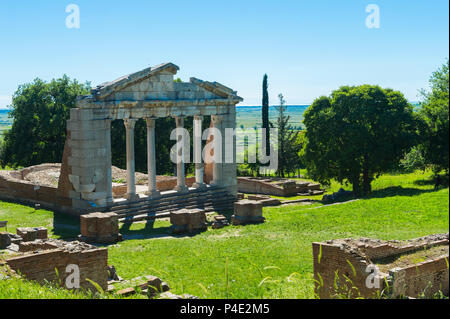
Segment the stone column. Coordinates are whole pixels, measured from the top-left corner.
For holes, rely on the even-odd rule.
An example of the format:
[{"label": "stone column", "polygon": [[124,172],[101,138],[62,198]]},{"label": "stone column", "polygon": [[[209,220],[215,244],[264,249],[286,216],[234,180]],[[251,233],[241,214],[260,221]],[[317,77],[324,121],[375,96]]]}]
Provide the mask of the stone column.
[{"label": "stone column", "polygon": [[155,135],[155,118],[146,118],[147,128],[147,144],[148,166],[148,190],[147,195],[153,198],[157,198],[160,197],[160,193],[157,189],[156,178],[156,158]]},{"label": "stone column", "polygon": [[[182,150],[177,151],[177,185],[175,188],[176,191],[181,192],[187,192],[188,188],[186,187],[185,176],[185,170],[184,155]],[[176,129],[180,129],[184,128],[184,118],[182,117],[175,117],[176,123]],[[181,141],[182,137],[181,135],[178,135],[178,139],[177,142]]]},{"label": "stone column", "polygon": [[[213,167],[213,180],[211,181],[211,185],[214,186],[221,186],[222,184],[222,168],[223,154],[222,157],[221,162],[217,163],[214,160]],[[221,133],[222,131],[221,126],[223,117],[219,115],[212,115],[211,118],[212,127],[219,130]],[[214,147],[214,152],[216,152],[216,148],[219,146],[217,145],[215,146]],[[214,157],[216,157],[215,154]]]},{"label": "stone column", "polygon": [[195,171],[195,179],[196,181],[193,187],[197,189],[204,189],[207,187],[204,183],[204,165],[202,161],[202,126],[203,116],[195,116],[193,125],[194,131],[193,142],[194,152],[193,157],[194,155]]},{"label": "stone column", "polygon": [[107,177],[106,181],[107,185],[106,191],[107,189],[107,199],[106,197],[107,204],[109,204],[113,203],[112,184],[112,165],[111,144],[111,120],[107,118],[105,127],[106,131],[106,141],[105,145],[106,151],[106,173]]},{"label": "stone column", "polygon": [[127,200],[135,200],[139,198],[136,193],[135,176],[135,165],[134,142],[134,131],[135,125],[137,120],[133,119],[125,119],[124,122],[126,129],[126,149],[127,155],[126,153],[127,161]]}]

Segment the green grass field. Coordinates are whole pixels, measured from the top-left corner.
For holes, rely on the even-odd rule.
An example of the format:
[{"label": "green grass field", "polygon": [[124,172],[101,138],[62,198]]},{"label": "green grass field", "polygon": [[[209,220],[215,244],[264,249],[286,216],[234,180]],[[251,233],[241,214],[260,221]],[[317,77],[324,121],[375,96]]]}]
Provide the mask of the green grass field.
[{"label": "green grass field", "polygon": [[[340,205],[324,206],[318,203],[311,205],[293,205],[263,209],[267,223],[242,227],[230,226],[220,230],[212,230],[190,237],[171,237],[169,229],[170,223],[166,220],[159,220],[152,224],[134,224],[130,227],[122,226],[121,231],[129,240],[109,247],[109,264],[115,265],[120,276],[126,279],[153,274],[168,282],[175,294],[187,293],[204,298],[313,298],[313,285],[312,242],[351,237],[369,237],[383,239],[409,239],[434,233],[449,232],[449,197],[448,188],[434,191],[430,173],[417,172],[413,174],[383,175],[373,183],[373,192],[369,197]],[[51,236],[61,238],[74,238],[78,233],[78,221],[67,217],[59,217],[48,211],[35,212],[32,208],[8,203],[0,202],[0,220],[9,220],[9,231],[21,226],[47,226],[51,231]],[[0,298],[15,297],[21,288],[23,297],[29,289],[31,297],[40,298],[66,298],[72,296],[53,288],[38,288],[30,283],[22,284],[15,282],[0,281]],[[341,186],[334,182],[328,191],[337,191]],[[43,294],[31,293],[37,289]]]}]

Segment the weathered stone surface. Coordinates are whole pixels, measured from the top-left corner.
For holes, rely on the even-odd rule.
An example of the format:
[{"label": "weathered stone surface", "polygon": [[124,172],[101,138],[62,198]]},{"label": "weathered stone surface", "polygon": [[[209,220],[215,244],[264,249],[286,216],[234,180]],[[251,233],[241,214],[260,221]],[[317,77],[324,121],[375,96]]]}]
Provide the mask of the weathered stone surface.
[{"label": "weathered stone surface", "polygon": [[214,216],[214,220],[212,224],[212,228],[215,229],[219,229],[229,225],[228,219],[225,216],[221,215],[216,215],[218,216]]},{"label": "weathered stone surface", "polygon": [[262,212],[263,205],[261,202],[249,200],[242,200],[235,203],[235,207],[234,214],[232,218],[233,225],[238,225],[250,223],[259,223],[264,222],[265,218],[263,216],[263,210]]},{"label": "weathered stone surface", "polygon": [[109,243],[113,243],[121,240],[121,236],[119,233],[119,218],[117,214],[113,213],[93,213],[80,216],[80,221],[81,239],[86,242]]},{"label": "weathered stone surface", "polygon": [[27,252],[45,250],[57,249],[59,245],[57,245],[51,241],[45,240],[36,240],[34,241],[24,242],[20,242],[18,245],[20,253],[21,252]]},{"label": "weathered stone surface", "polygon": [[23,276],[28,280],[36,281],[42,284],[46,282],[54,282],[67,288],[65,285],[66,279],[70,272],[66,272],[68,265],[78,265],[80,273],[80,288],[85,289],[89,289],[96,292],[97,290],[87,279],[91,280],[98,284],[102,289],[106,290],[108,277],[107,270],[107,249],[103,248],[98,248],[84,243],[76,242],[67,242],[53,239],[47,240],[45,245],[40,245],[41,249],[51,247],[47,245],[51,240],[51,243],[56,245],[57,249],[41,250],[37,253],[33,252],[22,253],[7,260],[7,265],[12,269]]},{"label": "weathered stone surface", "polygon": [[[449,243],[448,234],[437,234],[406,241],[387,241],[366,238],[356,239],[341,239],[318,243],[313,243],[314,278],[316,284],[315,291],[320,298],[338,298],[343,295],[349,297],[378,298],[379,294],[384,293],[392,298],[405,297],[417,298],[423,292],[428,299],[440,290],[447,296],[449,291],[448,247]],[[402,258],[414,253],[421,253],[428,258],[419,262],[406,258]],[[438,250],[431,254],[433,248]]]},{"label": "weathered stone surface", "polygon": [[47,229],[43,227],[33,227],[35,228],[27,227],[23,227],[21,228],[17,228],[16,231],[18,236],[22,237],[23,241],[26,242],[34,241],[38,239],[46,239],[48,238]]},{"label": "weathered stone surface", "polygon": [[170,213],[170,220],[172,224],[172,231],[175,233],[191,233],[199,231],[207,230],[206,216],[205,211],[198,209],[184,209],[176,211]]},{"label": "weathered stone surface", "polygon": [[135,294],[136,292],[136,290],[135,289],[130,287],[131,288],[127,288],[117,291],[116,294],[123,297],[127,297]]}]

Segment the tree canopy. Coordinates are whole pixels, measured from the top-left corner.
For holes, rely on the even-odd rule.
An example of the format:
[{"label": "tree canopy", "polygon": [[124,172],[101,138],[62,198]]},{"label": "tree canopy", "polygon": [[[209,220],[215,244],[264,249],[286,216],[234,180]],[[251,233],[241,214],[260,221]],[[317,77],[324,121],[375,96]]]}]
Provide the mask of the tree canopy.
[{"label": "tree canopy", "polygon": [[304,123],[306,127],[305,137],[306,141],[302,154],[303,159],[312,178],[323,183],[329,183],[333,178],[342,183],[351,183],[356,196],[371,192],[371,183],[378,175],[395,167],[406,152],[415,144],[417,135],[416,131],[417,123],[412,107],[400,92],[371,85],[361,86],[345,86],[335,91],[328,97],[324,96],[317,99],[306,111],[304,115]]},{"label": "tree canopy", "polygon": [[20,166],[29,166],[44,163],[61,162],[66,135],[66,121],[70,113],[70,108],[75,107],[76,97],[81,94],[87,94],[90,87],[89,83],[82,84],[64,75],[62,78],[53,80],[47,83],[40,79],[36,79],[31,83],[20,85],[18,89],[13,96],[10,115],[13,119],[12,128],[5,133],[0,157],[1,165]]},{"label": "tree canopy", "polygon": [[422,90],[422,95],[424,99],[420,106],[419,113],[421,121],[420,129],[421,141],[420,148],[423,152],[427,164],[432,165],[436,173],[444,169],[448,172],[449,168],[449,60],[433,73],[430,79],[430,91]]}]

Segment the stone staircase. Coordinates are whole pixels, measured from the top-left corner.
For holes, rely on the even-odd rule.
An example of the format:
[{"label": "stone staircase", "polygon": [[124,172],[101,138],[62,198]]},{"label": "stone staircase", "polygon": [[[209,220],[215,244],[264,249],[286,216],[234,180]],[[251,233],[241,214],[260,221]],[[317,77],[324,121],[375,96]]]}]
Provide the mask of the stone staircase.
[{"label": "stone staircase", "polygon": [[140,221],[151,220],[158,218],[170,217],[170,212],[182,209],[201,209],[206,212],[223,211],[229,211],[234,209],[234,202],[237,201],[237,198],[228,193],[225,188],[208,186],[207,190],[190,190],[189,193],[183,193],[173,192],[163,193],[162,197],[158,199],[150,199],[144,198],[134,202],[116,203],[108,208],[108,212],[113,212],[119,215],[119,221],[125,223],[131,223]]}]

